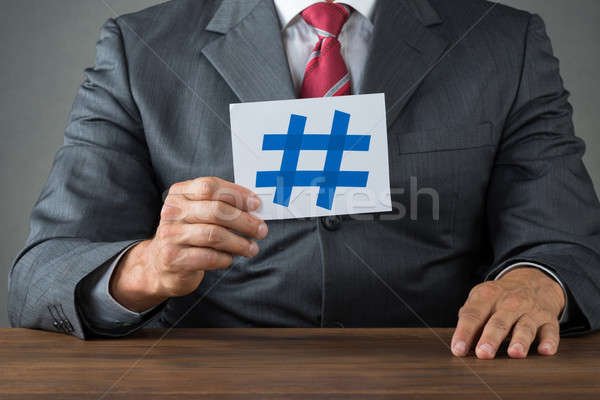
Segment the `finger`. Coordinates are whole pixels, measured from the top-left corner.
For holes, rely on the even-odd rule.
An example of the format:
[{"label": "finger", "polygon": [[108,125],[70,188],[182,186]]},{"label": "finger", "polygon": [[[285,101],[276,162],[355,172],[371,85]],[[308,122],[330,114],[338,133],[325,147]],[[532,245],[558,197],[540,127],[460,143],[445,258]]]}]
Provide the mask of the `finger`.
[{"label": "finger", "polygon": [[212,224],[231,229],[244,235],[258,239],[264,239],[268,233],[268,227],[262,220],[238,209],[226,203],[218,201],[192,201],[186,200],[186,205],[184,206],[185,214],[183,220],[190,224]]},{"label": "finger", "polygon": [[560,339],[560,330],[559,326],[558,321],[547,323],[540,327],[538,334],[539,340],[539,344],[537,349],[539,354],[544,355],[554,355],[558,350],[559,343]]},{"label": "finger", "polygon": [[168,266],[168,272],[179,274],[184,273],[191,273],[199,271],[222,269],[229,267],[233,261],[231,254],[208,248],[192,247],[179,247],[176,253],[169,256],[168,262],[164,264]]},{"label": "finger", "polygon": [[453,336],[451,348],[454,355],[461,357],[467,355],[477,335],[490,315],[492,307],[492,303],[483,301],[478,301],[468,300],[465,304],[459,311],[459,318],[456,329]]},{"label": "finger", "polygon": [[174,224],[173,228],[179,238],[179,244],[188,246],[212,248],[224,252],[249,258],[255,257],[259,250],[258,245],[254,242],[238,235],[229,230],[217,225],[207,224]]},{"label": "finger", "polygon": [[508,335],[516,321],[520,317],[519,313],[512,311],[498,311],[492,315],[485,325],[482,334],[476,347],[476,354],[479,359],[490,359],[494,358],[500,345]]},{"label": "finger", "polygon": [[539,325],[532,317],[527,314],[525,314],[518,320],[513,329],[512,336],[508,349],[508,355],[512,358],[525,358],[528,354],[531,343],[535,340]]},{"label": "finger", "polygon": [[199,178],[174,184],[169,191],[169,196],[184,196],[187,200],[198,201],[206,200],[221,201],[227,203],[234,207],[244,211],[253,211],[259,208],[261,202],[257,195],[245,187],[214,177],[208,177],[206,178]]}]

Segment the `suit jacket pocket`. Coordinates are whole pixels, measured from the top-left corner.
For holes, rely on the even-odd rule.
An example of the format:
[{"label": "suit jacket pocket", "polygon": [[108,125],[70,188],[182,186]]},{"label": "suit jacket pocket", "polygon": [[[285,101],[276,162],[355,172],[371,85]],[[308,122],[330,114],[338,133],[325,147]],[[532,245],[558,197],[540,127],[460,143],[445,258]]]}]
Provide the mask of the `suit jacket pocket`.
[{"label": "suit jacket pocket", "polygon": [[457,203],[462,202],[469,205],[469,220],[465,223],[459,218],[458,223],[475,227],[473,220],[483,213],[485,191],[494,157],[493,125],[488,122],[480,124],[405,132],[391,131],[390,139],[390,180],[392,191],[392,199],[395,209],[404,211],[405,217],[394,222],[397,230],[409,232],[411,238],[439,247],[454,248],[455,230],[455,222],[457,218]]},{"label": "suit jacket pocket", "polygon": [[493,136],[493,126],[491,122],[486,122],[475,126],[462,126],[447,128],[438,128],[394,134],[397,146],[397,150],[398,154],[409,154],[435,152],[463,150],[494,145]]}]

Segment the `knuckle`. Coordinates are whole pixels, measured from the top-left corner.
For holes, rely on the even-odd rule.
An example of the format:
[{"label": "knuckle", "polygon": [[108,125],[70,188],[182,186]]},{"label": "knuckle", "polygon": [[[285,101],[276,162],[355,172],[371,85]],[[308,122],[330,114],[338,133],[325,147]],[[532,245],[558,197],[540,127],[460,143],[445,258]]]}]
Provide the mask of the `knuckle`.
[{"label": "knuckle", "polygon": [[241,222],[243,226],[247,226],[250,222],[251,221],[246,218],[244,218],[244,215],[247,215],[237,208],[233,207],[229,207],[227,212],[223,214],[222,218],[225,220],[229,221],[234,222],[240,221]]},{"label": "knuckle", "polygon": [[204,229],[204,238],[206,243],[210,245],[215,245],[221,242],[221,236],[220,229],[215,225],[207,225]]},{"label": "knuckle", "polygon": [[536,310],[536,315],[538,318],[538,320],[543,322],[552,324],[558,326],[558,316],[554,315],[550,312],[545,310]]},{"label": "knuckle", "polygon": [[182,182],[177,182],[170,186],[168,193],[168,195],[172,195],[175,193],[179,193],[184,185],[184,183]]},{"label": "knuckle", "polygon": [[526,314],[521,316],[518,321],[515,327],[515,334],[525,335],[530,338],[534,338],[537,332],[539,325],[536,320],[532,315]]},{"label": "knuckle", "polygon": [[179,249],[175,246],[171,245],[167,245],[162,247],[159,255],[161,261],[163,265],[170,269],[177,260],[179,256]]},{"label": "knuckle", "polygon": [[539,325],[536,319],[530,314],[525,314],[519,318],[519,324],[522,324],[531,326],[536,327]]},{"label": "knuckle", "polygon": [[236,227],[236,230],[240,232],[245,234],[252,235],[257,231],[258,225],[255,217],[238,209],[234,209],[233,211],[228,214],[228,219],[232,225]]},{"label": "knuckle", "polygon": [[219,207],[219,212],[218,216],[219,220],[224,221],[234,221],[238,218],[239,218],[242,213],[242,211],[236,208],[224,203],[219,203],[220,209]]},{"label": "knuckle", "polygon": [[537,332],[537,327],[533,324],[529,322],[520,322],[515,329],[515,334],[519,334],[520,335],[525,336],[530,339],[534,338]]},{"label": "knuckle", "polygon": [[230,204],[234,205],[234,207],[239,209],[243,208],[246,203],[246,197],[243,192],[241,192],[238,190],[226,188],[220,188],[219,193],[219,198],[227,199]]},{"label": "knuckle", "polygon": [[508,332],[511,327],[511,324],[505,320],[501,318],[495,317],[496,318],[491,318],[488,323],[489,327],[496,330],[503,332]]},{"label": "knuckle", "polygon": [[493,281],[485,282],[475,286],[471,292],[475,296],[487,300],[492,299],[498,296],[501,291],[501,289],[497,283]]},{"label": "knuckle", "polygon": [[182,206],[181,205],[181,200],[184,196],[180,194],[180,191],[175,192],[171,192],[172,188],[169,194],[165,199],[163,206],[178,207]]},{"label": "knuckle", "polygon": [[459,318],[464,320],[476,322],[474,321],[480,321],[482,318],[482,314],[477,308],[470,306],[464,306],[459,309],[459,313],[458,314]]},{"label": "knuckle", "polygon": [[176,225],[172,224],[162,224],[164,225],[160,225],[158,229],[157,234],[158,239],[162,242],[168,242],[173,241],[176,236],[178,233],[178,228]]},{"label": "knuckle", "polygon": [[199,195],[205,198],[211,198],[215,192],[217,187],[217,183],[215,179],[210,177],[205,177],[203,178],[198,178],[196,182],[197,192]]},{"label": "knuckle", "polygon": [[203,264],[210,267],[215,265],[218,259],[217,254],[215,251],[209,250],[207,249],[203,251],[202,252],[201,256]]},{"label": "knuckle", "polygon": [[209,222],[213,223],[217,223],[220,219],[220,215],[222,214],[222,206],[221,202],[215,201],[213,202],[208,203],[208,218]]}]

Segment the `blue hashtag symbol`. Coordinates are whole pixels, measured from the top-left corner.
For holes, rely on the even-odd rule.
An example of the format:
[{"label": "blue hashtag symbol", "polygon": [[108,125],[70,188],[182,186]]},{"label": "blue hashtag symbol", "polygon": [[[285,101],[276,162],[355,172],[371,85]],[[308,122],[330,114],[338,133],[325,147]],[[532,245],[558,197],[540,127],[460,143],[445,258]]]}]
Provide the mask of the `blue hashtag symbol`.
[{"label": "blue hashtag symbol", "polygon": [[[344,151],[368,151],[370,144],[370,135],[347,135],[351,115],[336,110],[334,115],[331,134],[304,134],[307,118],[303,116],[292,114],[290,120],[287,134],[264,134],[262,151],[277,150],[284,150],[280,171],[257,171],[256,182],[256,188],[272,187],[276,188],[274,203],[288,208],[293,187],[320,187],[316,206],[331,210],[337,187],[366,187],[368,178],[368,171],[340,171]],[[324,169],[320,171],[297,171],[300,151],[321,150],[327,152],[325,162]]]}]

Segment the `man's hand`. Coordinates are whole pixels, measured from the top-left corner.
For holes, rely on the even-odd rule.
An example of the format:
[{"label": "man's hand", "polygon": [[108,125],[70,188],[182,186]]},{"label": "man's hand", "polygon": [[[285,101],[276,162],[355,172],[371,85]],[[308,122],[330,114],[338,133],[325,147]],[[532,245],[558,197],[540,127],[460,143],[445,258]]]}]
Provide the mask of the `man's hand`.
[{"label": "man's hand", "polygon": [[565,304],[564,293],[559,284],[540,270],[533,268],[519,268],[511,271],[498,280],[482,283],[472,289],[466,302],[459,312],[459,321],[452,340],[452,353],[457,356],[466,356],[478,338],[475,350],[477,357],[481,359],[490,359],[494,358],[502,342],[512,333],[508,350],[508,355],[513,358],[525,358],[533,341],[537,338],[539,342],[537,349],[538,353],[544,355],[552,355],[557,352],[559,341],[559,329],[558,318]]},{"label": "man's hand", "polygon": [[111,279],[110,292],[119,303],[131,310],[141,312],[156,306],[168,298],[187,295],[195,290],[201,282],[206,270],[223,269],[231,266],[234,254],[250,258],[255,256],[260,250],[255,242],[246,238],[264,239],[267,235],[268,229],[264,221],[246,212],[256,210],[260,204],[259,198],[248,189],[217,178],[199,178],[194,180],[178,183],[171,187],[162,209],[160,223],[153,239],[142,242],[130,249],[120,261]]}]

